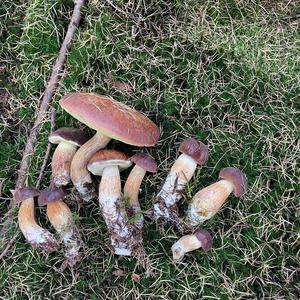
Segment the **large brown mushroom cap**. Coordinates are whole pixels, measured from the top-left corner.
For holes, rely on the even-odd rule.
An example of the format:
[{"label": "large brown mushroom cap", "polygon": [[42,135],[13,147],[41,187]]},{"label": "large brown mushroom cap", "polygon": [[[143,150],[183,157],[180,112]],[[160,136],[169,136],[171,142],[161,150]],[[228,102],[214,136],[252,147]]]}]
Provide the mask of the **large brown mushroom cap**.
[{"label": "large brown mushroom cap", "polygon": [[58,144],[62,142],[67,142],[76,146],[80,146],[87,142],[89,138],[87,134],[83,131],[81,129],[73,128],[60,128],[55,131],[49,136],[49,141],[53,144]]},{"label": "large brown mushroom cap", "polygon": [[16,203],[20,203],[25,200],[31,198],[38,196],[39,196],[40,192],[38,189],[29,187],[23,187],[25,188],[21,188],[15,191],[13,197],[14,195],[14,202]]},{"label": "large brown mushroom cap", "polygon": [[141,113],[131,108],[108,97],[91,93],[73,93],[66,96],[59,101],[62,108],[79,121],[107,136],[131,145],[140,146],[154,146],[158,141],[160,134],[158,127],[149,119]]},{"label": "large brown mushroom cap", "polygon": [[47,205],[48,203],[60,200],[63,200],[66,195],[66,193],[63,189],[59,188],[47,188],[42,191],[41,192],[38,199],[38,204],[41,206]]},{"label": "large brown mushroom cap", "polygon": [[199,229],[194,233],[198,240],[201,242],[202,246],[201,245],[202,249],[206,252],[209,251],[212,247],[212,237],[210,233],[207,230],[203,229]]},{"label": "large brown mushroom cap", "polygon": [[202,165],[206,163],[208,159],[209,155],[207,146],[203,143],[202,142],[192,138],[190,138],[185,140],[181,143],[179,148],[179,152],[183,153],[194,159],[199,165]]},{"label": "large brown mushroom cap", "polygon": [[131,161],[140,167],[147,171],[152,173],[156,173],[157,169],[157,164],[155,160],[147,154],[145,153],[140,152],[135,154],[130,158]]},{"label": "large brown mushroom cap", "polygon": [[115,150],[110,150],[104,149],[106,150],[101,150],[95,153],[90,160],[87,166],[88,170],[93,174],[98,176],[102,176],[103,170],[107,167],[115,166],[119,168],[120,171],[124,170],[130,167],[131,165],[132,164],[127,155],[119,151]]},{"label": "large brown mushroom cap", "polygon": [[236,197],[240,197],[247,192],[248,187],[246,175],[240,170],[236,168],[232,167],[227,167],[225,168],[224,168],[220,171],[219,176],[220,179],[224,179],[230,181],[234,186],[234,194]]}]

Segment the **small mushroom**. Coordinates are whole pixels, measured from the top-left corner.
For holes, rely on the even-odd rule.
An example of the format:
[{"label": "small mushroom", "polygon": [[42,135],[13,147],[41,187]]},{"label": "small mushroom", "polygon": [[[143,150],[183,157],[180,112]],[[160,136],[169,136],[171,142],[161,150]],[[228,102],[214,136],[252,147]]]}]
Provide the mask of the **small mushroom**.
[{"label": "small mushroom", "polygon": [[121,188],[120,171],[124,170],[130,167],[132,163],[124,153],[114,150],[100,150],[93,155],[88,164],[88,169],[93,175],[102,176],[99,188],[99,202],[101,211],[109,231],[111,239],[111,245],[115,254],[129,256],[133,255],[133,250],[136,245],[136,241],[133,232],[130,228],[126,214],[125,207],[122,207],[122,197]]},{"label": "small mushroom", "polygon": [[130,160],[135,164],[128,177],[125,183],[124,190],[124,198],[129,200],[128,217],[133,218],[133,222],[139,229],[143,229],[143,223],[144,219],[142,214],[140,205],[138,199],[139,190],[143,179],[147,171],[153,173],[157,172],[157,164],[154,159],[149,156],[148,154],[144,153],[137,153],[132,156]]},{"label": "small mushroom", "polygon": [[90,201],[96,194],[92,182],[91,176],[87,169],[87,164],[95,152],[105,147],[112,138],[131,145],[140,146],[154,146],[158,141],[160,134],[158,127],[149,119],[144,115],[131,108],[108,97],[91,93],[73,93],[66,96],[60,100],[61,107],[74,117],[91,128],[97,131],[94,137],[81,146],[74,156],[71,165],[71,179],[77,190],[85,201]]},{"label": "small mushroom", "polygon": [[79,251],[81,246],[81,239],[73,219],[71,211],[67,205],[67,204],[62,201],[66,195],[64,191],[60,188],[45,188],[40,194],[38,200],[39,205],[42,206],[47,205],[47,215],[52,225],[55,229],[64,243],[66,248],[65,255],[67,263],[71,266],[75,265],[79,261],[80,257]]},{"label": "small mushroom", "polygon": [[211,218],[219,211],[229,195],[233,192],[236,197],[240,197],[247,192],[247,179],[244,173],[240,170],[236,168],[232,167],[228,167],[221,170],[219,174],[219,177],[221,180],[204,188],[197,193],[193,198],[187,212],[187,223],[194,226],[195,225],[201,224],[205,221]]},{"label": "small mushroom", "polygon": [[38,196],[40,193],[37,189],[28,187],[24,188],[21,188],[15,191],[14,195],[14,199],[15,203],[21,203],[19,210],[18,216],[18,220],[19,226],[26,240],[35,248],[37,248],[49,253],[57,250],[59,245],[59,244],[54,235],[47,230],[43,228],[38,225],[35,216],[35,210],[34,197]]},{"label": "small mushroom", "polygon": [[76,152],[78,147],[85,143],[88,139],[88,136],[82,130],[75,128],[60,128],[52,133],[49,138],[49,141],[53,144],[59,144],[54,152],[51,165],[52,171],[52,181],[54,185],[58,187],[66,185],[70,182],[70,172],[71,162]]},{"label": "small mushroom", "polygon": [[206,252],[210,250],[212,246],[212,238],[210,234],[207,230],[202,229],[198,229],[194,234],[185,235],[178,240],[171,248],[174,260],[177,261],[181,260],[184,256],[186,252],[187,253],[195,250],[201,248]]},{"label": "small mushroom", "polygon": [[182,198],[182,192],[186,185],[192,177],[196,169],[197,164],[201,165],[205,164],[208,159],[208,151],[207,146],[200,141],[190,138],[182,142],[178,151],[182,153],[174,163],[161,189],[155,198],[153,210],[155,219],[163,218],[163,219],[176,225],[180,223],[177,213],[177,207],[176,203]]}]

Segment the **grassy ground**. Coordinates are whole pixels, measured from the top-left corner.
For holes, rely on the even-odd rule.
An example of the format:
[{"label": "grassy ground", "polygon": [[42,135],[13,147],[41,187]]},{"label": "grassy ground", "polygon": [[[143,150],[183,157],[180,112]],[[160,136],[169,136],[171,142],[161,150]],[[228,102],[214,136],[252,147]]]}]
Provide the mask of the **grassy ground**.
[{"label": "grassy ground", "polygon": [[[208,164],[198,170],[185,194],[186,204],[197,190],[217,180],[219,170],[226,166],[238,166],[248,175],[249,193],[241,200],[231,197],[218,215],[204,225],[214,236],[213,250],[207,254],[197,251],[188,255],[180,264],[173,264],[170,249],[178,234],[168,226],[158,227],[148,218],[145,235],[145,245],[151,261],[151,275],[132,259],[114,257],[107,249],[108,236],[96,202],[79,209],[72,203],[72,209],[77,216],[79,226],[85,242],[84,257],[79,265],[62,273],[55,271],[63,261],[63,251],[46,256],[31,249],[20,235],[5,260],[0,263],[0,299],[241,299],[299,299],[297,243],[299,204],[296,194],[299,189],[299,148],[300,36],[299,1],[220,1],[100,1],[90,0],[84,10],[84,17],[67,61],[65,74],[53,104],[58,111],[57,126],[83,126],[62,112],[56,103],[62,96],[71,91],[83,91],[107,94],[146,113],[161,127],[162,135],[158,147],[148,150],[159,163],[158,175],[147,177],[142,188],[141,203],[145,210],[151,207],[151,199],[160,186],[176,156],[179,143],[186,137],[192,136],[202,140],[209,145],[210,157]],[[5,0],[0,8],[0,89],[0,140],[0,178],[1,186],[0,219],[4,220],[26,136],[37,110],[39,101],[66,29],[73,6],[72,1],[19,0],[13,2]],[[33,184],[37,178],[47,143],[49,125],[46,121],[32,163],[28,184]],[[49,228],[44,209],[38,209],[39,222]],[[135,148],[113,143],[113,147],[132,153]],[[49,182],[50,171],[48,167],[44,178],[43,187]],[[140,283],[132,279],[132,273],[140,274]],[[123,276],[116,276],[115,270],[123,270]],[[124,90],[125,84],[130,84],[132,91]]]}]

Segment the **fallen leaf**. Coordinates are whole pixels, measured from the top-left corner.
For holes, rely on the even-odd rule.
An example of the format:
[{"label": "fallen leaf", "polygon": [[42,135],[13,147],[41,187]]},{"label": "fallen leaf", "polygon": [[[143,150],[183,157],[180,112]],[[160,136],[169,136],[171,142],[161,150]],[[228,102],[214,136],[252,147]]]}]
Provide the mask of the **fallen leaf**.
[{"label": "fallen leaf", "polygon": [[121,277],[125,275],[123,270],[119,269],[115,270],[112,272],[113,275],[117,277]]},{"label": "fallen leaf", "polygon": [[132,276],[132,280],[137,283],[139,283],[141,279],[140,275],[139,275],[135,273],[133,273]]}]

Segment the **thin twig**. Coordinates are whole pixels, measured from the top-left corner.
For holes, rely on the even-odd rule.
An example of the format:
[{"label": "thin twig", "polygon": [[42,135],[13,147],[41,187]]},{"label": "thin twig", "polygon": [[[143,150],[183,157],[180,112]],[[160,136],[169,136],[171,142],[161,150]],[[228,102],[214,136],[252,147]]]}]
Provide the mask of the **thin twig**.
[{"label": "thin twig", "polygon": [[15,234],[8,243],[7,245],[0,255],[0,260],[2,260],[6,255],[10,248],[11,247],[18,236],[19,232],[16,232]]},{"label": "thin twig", "polygon": [[[41,167],[40,172],[38,178],[36,182],[36,188],[39,189],[41,181],[43,177],[44,172],[46,168],[47,164],[51,149],[52,144],[49,141],[47,147],[45,154],[42,166]],[[50,131],[50,136],[53,131],[54,131],[55,123],[56,110],[53,108],[51,108],[51,117],[50,122],[51,126]]]}]

